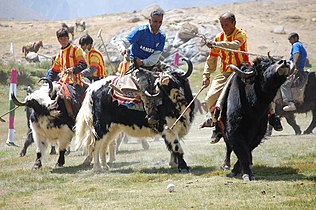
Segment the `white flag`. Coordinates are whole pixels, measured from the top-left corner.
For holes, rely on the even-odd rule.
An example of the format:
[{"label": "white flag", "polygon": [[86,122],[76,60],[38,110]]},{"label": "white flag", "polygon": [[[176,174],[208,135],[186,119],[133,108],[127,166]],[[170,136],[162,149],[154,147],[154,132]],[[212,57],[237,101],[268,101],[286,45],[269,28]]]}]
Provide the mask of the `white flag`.
[{"label": "white flag", "polygon": [[11,41],[9,53],[12,55],[14,54],[14,50],[13,43]]}]

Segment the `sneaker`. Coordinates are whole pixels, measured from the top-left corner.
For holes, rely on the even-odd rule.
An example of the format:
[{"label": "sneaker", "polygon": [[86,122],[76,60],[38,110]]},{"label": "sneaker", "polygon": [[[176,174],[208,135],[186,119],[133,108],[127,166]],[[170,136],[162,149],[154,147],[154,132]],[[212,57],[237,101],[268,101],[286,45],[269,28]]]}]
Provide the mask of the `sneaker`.
[{"label": "sneaker", "polygon": [[207,118],[209,119],[205,119],[207,120],[205,121],[201,124],[200,123],[199,128],[209,127],[213,127],[214,125],[214,123],[213,123],[211,118]]},{"label": "sneaker", "polygon": [[215,125],[215,129],[214,129],[212,134],[210,143],[213,144],[214,144],[220,141],[220,140],[223,136],[219,129],[217,125]]},{"label": "sneaker", "polygon": [[9,146],[16,146],[17,148],[17,145],[13,142],[7,142],[6,144]]},{"label": "sneaker", "polygon": [[289,102],[288,105],[283,107],[283,110],[286,111],[295,111],[296,109],[296,107],[294,103],[293,102]]},{"label": "sneaker", "polygon": [[275,114],[273,114],[269,116],[269,123],[274,129],[274,130],[278,131],[282,131],[283,129],[280,119],[280,117]]}]

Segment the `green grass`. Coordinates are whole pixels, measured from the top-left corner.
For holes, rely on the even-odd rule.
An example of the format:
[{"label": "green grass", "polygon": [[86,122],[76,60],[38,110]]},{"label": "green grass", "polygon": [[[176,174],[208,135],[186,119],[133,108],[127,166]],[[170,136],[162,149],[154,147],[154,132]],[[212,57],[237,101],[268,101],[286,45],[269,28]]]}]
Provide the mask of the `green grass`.
[{"label": "green grass", "polygon": [[[212,130],[206,129],[199,130],[198,125],[203,119],[202,115],[197,116],[189,133],[182,143],[185,153],[184,157],[191,169],[191,174],[179,174],[176,169],[168,168],[169,154],[162,140],[158,141],[150,141],[150,149],[146,151],[133,139],[127,144],[122,144],[116,160],[111,166],[111,170],[103,174],[94,174],[91,166],[86,168],[81,165],[84,159],[80,151],[73,151],[66,158],[66,162],[63,168],[53,168],[59,157],[45,153],[43,160],[43,167],[39,170],[31,170],[36,157],[34,144],[30,146],[26,156],[21,158],[19,154],[27,132],[24,109],[19,107],[16,111],[15,128],[15,143],[20,147],[10,147],[5,144],[8,128],[6,123],[0,123],[0,209],[315,209],[316,203],[316,146],[315,135],[308,135],[294,136],[294,131],[282,120],[284,131],[274,133],[272,137],[267,138],[253,153],[254,166],[253,170],[257,180],[250,182],[243,182],[240,177],[234,178],[227,178],[229,172],[218,170],[225,156],[225,146],[223,141],[213,145],[208,142]],[[0,115],[8,110],[8,86],[0,86]],[[200,87],[201,69],[195,68],[191,81],[192,90],[197,91]],[[311,118],[311,114],[297,116],[297,120],[303,129],[307,127]],[[18,98],[22,100],[26,93],[22,87],[18,87]],[[176,188],[174,192],[170,193],[165,189],[169,183],[175,184]],[[232,162],[236,161],[236,157],[232,155]]]}]

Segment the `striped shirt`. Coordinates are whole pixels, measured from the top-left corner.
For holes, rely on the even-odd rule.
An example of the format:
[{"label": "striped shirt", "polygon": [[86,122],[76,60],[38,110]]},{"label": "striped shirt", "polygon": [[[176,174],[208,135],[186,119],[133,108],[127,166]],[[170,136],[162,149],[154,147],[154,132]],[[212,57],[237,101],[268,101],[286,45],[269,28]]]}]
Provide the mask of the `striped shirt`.
[{"label": "striped shirt", "polygon": [[[210,52],[210,56],[212,56],[216,57],[220,56],[221,60],[221,64],[220,69],[221,72],[226,72],[226,69],[227,65],[232,64],[238,67],[243,63],[249,63],[249,56],[246,54],[237,53],[225,50],[218,49],[216,48],[212,48]],[[247,41],[246,32],[241,29],[237,28],[236,27],[234,31],[231,35],[227,36],[226,36],[224,32],[219,33],[215,38],[214,41],[217,42],[231,42],[235,40],[239,41],[240,45],[240,46],[237,50],[246,52],[248,51],[247,46]],[[227,69],[227,72],[232,72],[232,68],[228,68],[230,69]]]},{"label": "striped shirt", "polygon": [[105,63],[102,54],[97,50],[93,47],[92,47],[90,51],[86,54],[87,63],[89,68],[92,69],[96,69],[96,70],[92,75],[92,77],[102,78],[106,77],[106,72]]},{"label": "striped shirt", "polygon": [[65,69],[73,67],[79,64],[79,62],[84,62],[85,64],[85,60],[83,54],[82,49],[77,46],[70,44],[70,45],[60,51],[56,57],[53,65],[52,70],[55,72],[60,73],[60,80],[58,80],[62,83],[71,84],[78,84],[82,86],[83,84],[81,76],[81,74],[73,74],[69,75],[64,72]]}]

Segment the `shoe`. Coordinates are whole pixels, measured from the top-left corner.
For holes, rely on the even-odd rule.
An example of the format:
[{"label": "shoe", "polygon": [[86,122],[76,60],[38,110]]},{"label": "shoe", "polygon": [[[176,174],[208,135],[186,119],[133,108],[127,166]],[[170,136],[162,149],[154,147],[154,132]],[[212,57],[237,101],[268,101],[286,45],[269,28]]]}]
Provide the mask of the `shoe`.
[{"label": "shoe", "polygon": [[289,102],[288,105],[283,107],[283,110],[286,111],[295,111],[296,109],[296,107],[294,103],[293,102]]},{"label": "shoe", "polygon": [[159,121],[158,116],[154,114],[150,114],[148,117],[148,124],[151,126],[156,125]]},{"label": "shoe", "polygon": [[210,143],[213,144],[214,144],[220,141],[220,140],[223,136],[222,133],[221,133],[219,128],[217,124],[215,122],[215,129],[214,129],[212,134]]},{"label": "shoe", "polygon": [[269,123],[274,129],[274,130],[278,131],[282,131],[283,129],[283,128],[281,124],[280,117],[275,114],[271,114],[269,117]]},{"label": "shoe", "polygon": [[201,124],[200,123],[199,128],[209,127],[213,127],[214,125],[214,124],[211,118],[207,118],[209,119],[205,119],[207,120],[205,121]]},{"label": "shoe", "polygon": [[16,146],[17,148],[17,145],[13,142],[7,142],[6,144],[9,146]]}]

